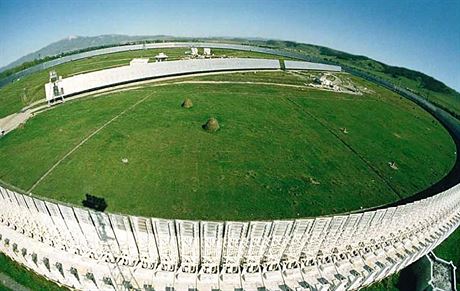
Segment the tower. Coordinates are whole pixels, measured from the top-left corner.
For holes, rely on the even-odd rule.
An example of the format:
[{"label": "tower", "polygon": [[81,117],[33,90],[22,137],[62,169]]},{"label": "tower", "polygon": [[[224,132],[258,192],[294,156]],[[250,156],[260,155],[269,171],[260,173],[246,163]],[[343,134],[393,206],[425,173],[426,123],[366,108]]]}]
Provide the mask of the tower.
[{"label": "tower", "polygon": [[49,72],[49,83],[45,84],[45,88],[46,98],[48,105],[54,104],[57,100],[63,102],[64,100],[64,90],[62,82],[62,77],[57,74],[55,70],[53,70]]}]

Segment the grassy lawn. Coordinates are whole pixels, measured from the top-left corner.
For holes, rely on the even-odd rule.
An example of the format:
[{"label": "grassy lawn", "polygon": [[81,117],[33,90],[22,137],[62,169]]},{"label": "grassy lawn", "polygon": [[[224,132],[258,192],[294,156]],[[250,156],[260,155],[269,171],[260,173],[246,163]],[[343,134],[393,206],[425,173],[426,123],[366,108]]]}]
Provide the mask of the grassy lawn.
[{"label": "grassy lawn", "polygon": [[[391,92],[361,81],[375,92],[361,96],[315,90],[250,84],[172,84],[160,87],[151,86],[65,104],[31,119],[26,125],[0,140],[0,179],[27,190],[57,161],[85,137],[131,105],[148,96],[144,101],[112,122],[67,158],[33,190],[36,194],[80,205],[85,193],[105,197],[111,211],[149,216],[190,219],[271,219],[331,214],[388,203],[423,189],[443,177],[454,163],[454,145],[446,131],[428,114]],[[213,134],[203,131],[201,125],[212,115],[220,121],[221,130]],[[181,109],[180,104],[185,97],[190,97],[195,105],[191,110]],[[284,73],[267,73],[268,81],[282,82]],[[226,74],[219,77],[237,81],[241,74]],[[398,170],[390,169],[388,161],[397,162]],[[340,131],[342,127],[347,127],[348,135]],[[121,162],[122,158],[129,159],[128,165]],[[265,80],[257,73],[254,78]]]},{"label": "grassy lawn", "polygon": [[[374,166],[375,171],[385,177],[388,181],[395,180],[391,184],[402,197],[406,197],[421,189],[417,186],[430,176],[435,180],[441,172],[447,174],[453,165],[455,157],[455,146],[453,149],[451,142],[441,146],[446,157],[450,157],[452,163],[438,164],[431,156],[424,157],[424,164],[430,165],[415,176],[406,175],[418,164],[402,164],[391,156],[397,151],[406,157],[410,156],[414,158],[420,150],[428,152],[433,148],[433,144],[427,143],[422,140],[438,140],[445,132],[440,124],[433,119],[420,119],[420,109],[414,104],[404,98],[381,87],[375,86],[348,74],[339,73],[341,79],[350,79],[356,86],[370,88],[373,92],[360,96],[340,98],[338,94],[335,98],[323,98],[319,101],[312,96],[308,98],[301,98],[296,101],[306,112],[310,114],[359,153],[362,158]],[[233,81],[285,83],[295,85],[300,85],[311,82],[302,75],[294,74],[290,72],[259,72],[255,73],[247,72],[224,75],[212,75],[193,78],[193,80],[212,81]],[[417,136],[424,136],[416,148],[411,148],[409,144],[415,140]],[[387,166],[389,161],[395,161],[399,167],[398,172]],[[366,120],[371,120],[379,125],[379,129],[369,125]],[[314,96],[320,96],[331,93],[318,92]],[[340,128],[347,128],[348,134],[343,134]],[[387,141],[391,141],[392,147],[388,147]],[[405,114],[401,116],[399,110],[403,110]],[[341,93],[342,97],[349,96]],[[373,107],[378,105],[378,109]],[[399,109],[395,110],[395,105]],[[413,122],[414,118],[418,122]],[[383,141],[377,143],[376,140]]]},{"label": "grassy lawn", "polygon": [[[8,257],[1,253],[0,254],[0,272],[5,274],[14,279],[18,283],[32,290],[62,291],[69,289],[61,287],[54,283],[45,279],[41,276],[36,275],[34,272],[29,271],[24,267],[13,261]],[[0,282],[0,290],[11,290],[3,286]]]},{"label": "grassy lawn", "polygon": [[[350,98],[324,98],[319,102],[314,98],[301,98],[296,101],[306,112],[312,115],[354,149],[367,161],[374,166],[376,172],[385,177],[388,181],[395,180],[392,185],[402,198],[413,194],[426,177],[430,176],[435,180],[440,173],[447,174],[452,167],[453,163],[440,164],[435,162],[431,156],[424,157],[424,164],[429,165],[424,173],[419,172],[416,176],[407,175],[416,164],[402,164],[391,156],[397,151],[406,157],[410,156],[414,158],[420,150],[428,152],[433,148],[433,144],[424,142],[423,140],[437,140],[441,137],[436,133],[446,134],[441,125],[433,119],[420,119],[420,109],[414,104],[404,98],[381,87],[375,86],[348,74],[340,73],[340,79],[348,78],[357,86],[371,88],[373,92],[362,96],[357,96],[351,99],[355,102],[350,102]],[[212,75],[193,78],[193,80],[214,81],[261,82],[283,83],[295,85],[302,85],[310,82],[311,78],[306,81],[304,75],[293,74],[292,72],[259,72],[255,73],[247,72],[224,75]],[[441,146],[447,155],[454,161],[455,157],[455,149],[450,142]],[[416,136],[425,136],[415,148],[411,148],[409,144],[417,138]],[[398,172],[387,166],[389,161],[395,161],[399,167]],[[367,120],[379,124],[379,129],[368,125]],[[339,128],[347,128],[348,134],[343,134]],[[314,95],[319,96],[330,93],[319,92]],[[388,147],[387,141],[391,141],[392,148]],[[399,110],[405,111],[405,115],[400,115]],[[376,140],[383,141],[377,144]],[[378,105],[378,109],[373,108]],[[400,109],[395,110],[395,106]],[[413,122],[414,118],[418,122]]]},{"label": "grassy lawn", "polygon": [[[45,99],[44,84],[48,82],[48,72],[53,69],[65,78],[76,74],[125,65],[129,65],[130,60],[134,58],[148,57],[152,58],[160,52],[164,52],[169,56],[169,60],[177,60],[186,56],[185,53],[189,49],[183,48],[171,48],[167,49],[155,49],[131,51],[108,54],[96,56],[59,65],[53,68],[32,74],[6,86],[0,88],[0,102],[2,105],[0,108],[0,118],[19,111],[23,107],[35,101]],[[220,49],[211,50],[215,56],[241,57],[264,58],[277,58],[276,56],[254,52],[250,52]]]}]

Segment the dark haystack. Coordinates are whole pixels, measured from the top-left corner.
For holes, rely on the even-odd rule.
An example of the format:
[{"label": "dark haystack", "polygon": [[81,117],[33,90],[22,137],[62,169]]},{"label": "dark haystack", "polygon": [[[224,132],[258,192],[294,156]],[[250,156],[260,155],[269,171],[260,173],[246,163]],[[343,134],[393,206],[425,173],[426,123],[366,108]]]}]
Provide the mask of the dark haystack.
[{"label": "dark haystack", "polygon": [[205,130],[209,132],[216,132],[220,127],[218,122],[217,119],[213,118],[209,118],[207,122],[201,127]]},{"label": "dark haystack", "polygon": [[191,99],[190,98],[186,98],[183,102],[181,106],[184,108],[188,109],[193,107],[193,104]]}]

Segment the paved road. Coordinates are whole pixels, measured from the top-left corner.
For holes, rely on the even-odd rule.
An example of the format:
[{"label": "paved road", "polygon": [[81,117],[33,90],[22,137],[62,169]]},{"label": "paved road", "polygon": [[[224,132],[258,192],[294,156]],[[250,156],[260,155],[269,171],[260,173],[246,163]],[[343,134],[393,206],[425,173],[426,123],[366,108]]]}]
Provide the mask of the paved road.
[{"label": "paved road", "polygon": [[24,112],[15,113],[8,116],[0,119],[0,129],[4,130],[6,133],[14,129],[20,125],[20,124],[25,122],[31,116],[31,112],[28,110]]}]

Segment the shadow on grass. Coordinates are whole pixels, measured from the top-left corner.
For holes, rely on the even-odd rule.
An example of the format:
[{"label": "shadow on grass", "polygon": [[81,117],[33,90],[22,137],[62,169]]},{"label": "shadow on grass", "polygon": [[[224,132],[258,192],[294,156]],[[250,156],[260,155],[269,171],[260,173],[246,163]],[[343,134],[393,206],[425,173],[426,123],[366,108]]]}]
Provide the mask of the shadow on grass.
[{"label": "shadow on grass", "polygon": [[85,207],[98,211],[103,212],[107,207],[108,206],[104,198],[97,197],[89,194],[86,194],[86,198],[82,201],[82,205]]}]

